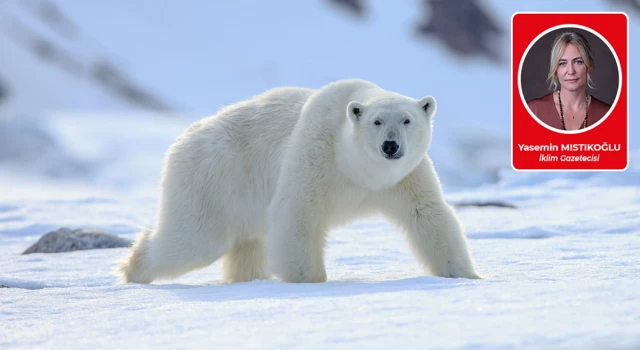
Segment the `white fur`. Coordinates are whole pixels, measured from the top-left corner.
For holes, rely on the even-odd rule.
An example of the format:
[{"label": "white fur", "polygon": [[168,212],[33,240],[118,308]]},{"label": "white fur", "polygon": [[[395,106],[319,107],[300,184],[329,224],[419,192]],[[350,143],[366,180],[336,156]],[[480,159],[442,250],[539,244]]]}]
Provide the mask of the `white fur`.
[{"label": "white fur", "polygon": [[[355,218],[375,214],[383,214],[405,231],[412,250],[427,272],[437,276],[477,278],[464,233],[451,207],[446,204],[437,176],[426,153],[431,141],[432,118],[436,110],[436,100],[429,96],[417,100],[384,90],[366,81],[354,79],[335,82],[317,90],[298,88],[278,88],[223,109],[214,116],[193,123],[168,151],[162,178],[160,205],[155,231],[143,231],[119,270],[125,282],[149,283],[157,278],[172,278],[209,265],[223,257],[224,281],[235,282],[269,278],[269,270],[287,282],[322,282],[327,280],[324,264],[324,253],[328,231]],[[382,142],[393,139],[400,147],[402,158],[386,159],[381,150]]]}]

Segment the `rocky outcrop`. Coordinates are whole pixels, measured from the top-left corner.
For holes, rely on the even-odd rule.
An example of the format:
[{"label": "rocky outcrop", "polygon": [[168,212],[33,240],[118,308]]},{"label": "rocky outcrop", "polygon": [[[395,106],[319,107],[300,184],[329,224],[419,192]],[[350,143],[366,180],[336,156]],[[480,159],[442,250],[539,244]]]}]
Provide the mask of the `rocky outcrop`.
[{"label": "rocky outcrop", "polygon": [[22,253],[24,254],[39,253],[53,253],[66,252],[78,250],[118,248],[131,246],[131,241],[110,233],[95,229],[80,229],[72,230],[68,228],[62,228],[48,233],[43,236],[34,244]]}]

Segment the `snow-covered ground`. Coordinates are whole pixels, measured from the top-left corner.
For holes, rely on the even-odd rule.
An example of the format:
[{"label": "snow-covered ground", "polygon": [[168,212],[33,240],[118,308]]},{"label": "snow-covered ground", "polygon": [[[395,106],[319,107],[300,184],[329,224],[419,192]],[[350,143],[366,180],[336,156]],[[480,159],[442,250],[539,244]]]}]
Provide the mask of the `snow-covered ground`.
[{"label": "snow-covered ground", "polygon": [[149,225],[157,203],[152,197],[120,198],[82,191],[73,199],[19,199],[0,202],[0,284],[12,287],[0,290],[0,347],[34,348],[141,348],[412,348],[530,348],[637,349],[640,345],[640,186],[596,187],[569,182],[501,189],[483,189],[472,192],[458,192],[447,197],[453,203],[470,200],[502,200],[518,208],[459,208],[459,213],[466,226],[477,264],[485,280],[445,279],[423,275],[398,231],[380,218],[371,218],[332,232],[328,252],[328,282],[323,284],[286,284],[275,280],[227,285],[220,284],[220,263],[172,281],[160,281],[150,285],[120,285],[113,273],[117,261],[125,255],[125,249],[94,250],[55,254],[19,255],[45,231],[61,226],[98,227],[133,239],[137,225]]},{"label": "snow-covered ground", "polygon": [[[371,2],[369,18],[358,22],[320,2],[187,2],[113,0],[108,2],[56,1],[77,26],[63,37],[35,21],[29,9],[40,0],[0,1],[0,82],[9,83],[9,100],[0,101],[0,284],[10,288],[0,288],[0,348],[385,348],[456,348],[479,349],[523,348],[640,349],[640,126],[632,114],[630,167],[624,172],[522,173],[510,170],[510,131],[509,68],[480,60],[463,60],[445,53],[440,44],[412,39],[412,24],[421,18],[418,2]],[[163,155],[175,138],[194,120],[214,112],[219,107],[279,85],[321,86],[331,80],[354,76],[369,79],[389,89],[417,97],[432,92],[440,101],[431,153],[451,203],[500,201],[516,208],[458,206],[482,280],[443,279],[424,275],[411,255],[400,232],[381,218],[368,218],[330,233],[326,284],[285,284],[274,280],[228,285],[220,284],[220,263],[171,281],[159,281],[147,286],[119,284],[113,271],[126,249],[90,250],[56,254],[20,254],[44,234],[54,229],[94,227],[133,239],[139,227],[152,227]],[[28,55],[5,30],[15,20],[38,30],[83,64],[106,59],[118,65],[132,80],[176,110],[156,114],[131,105],[85,78],[65,73]],[[572,2],[485,0],[506,31],[503,54],[509,56],[508,25],[514,11],[576,11]],[[613,1],[583,0],[579,11],[620,11]],[[631,38],[640,36],[636,14],[631,13]],[[640,70],[631,69],[630,92],[636,91]],[[632,63],[640,47],[631,39],[630,55]],[[630,112],[638,110],[632,97]],[[435,88],[435,80],[448,82]],[[491,114],[481,109],[490,104]]]},{"label": "snow-covered ground", "polygon": [[[126,253],[125,249],[92,250],[66,253],[20,255],[44,233],[62,227],[95,227],[133,239],[139,227],[152,227],[157,203],[155,191],[164,150],[184,126],[177,122],[152,123],[141,117],[111,124],[94,115],[92,120],[103,128],[87,127],[77,117],[60,115],[56,126],[64,130],[65,147],[76,151],[77,159],[107,159],[120,151],[128,154],[112,168],[100,171],[99,179],[105,186],[94,186],[70,179],[65,182],[25,177],[0,176],[0,285],[12,287],[0,289],[0,348],[81,348],[92,346],[115,348],[356,348],[600,348],[637,349],[640,345],[640,174],[638,151],[632,155],[633,166],[624,173],[512,174],[497,184],[446,193],[450,203],[498,201],[516,208],[458,207],[458,212],[467,229],[476,262],[485,280],[458,280],[424,276],[397,229],[381,218],[370,218],[332,232],[328,252],[329,283],[314,285],[285,284],[275,280],[228,285],[220,284],[220,263],[175,280],[159,281],[147,286],[119,284],[113,270]],[[135,141],[115,136],[120,129],[138,130]],[[154,125],[143,129],[139,123]]]}]

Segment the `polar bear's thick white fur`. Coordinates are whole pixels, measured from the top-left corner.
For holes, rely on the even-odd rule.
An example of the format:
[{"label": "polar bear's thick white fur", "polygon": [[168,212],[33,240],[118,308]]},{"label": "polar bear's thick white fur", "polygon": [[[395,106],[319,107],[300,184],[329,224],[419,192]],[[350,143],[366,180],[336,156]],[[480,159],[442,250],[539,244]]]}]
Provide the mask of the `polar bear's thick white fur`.
[{"label": "polar bear's thick white fur", "polygon": [[118,270],[125,282],[149,283],[158,278],[173,278],[223,259],[223,278],[228,283],[270,278],[273,273],[285,282],[323,282],[327,280],[324,262],[327,232],[358,217],[381,214],[405,232],[411,249],[427,274],[445,277],[478,278],[463,230],[453,210],[445,201],[437,175],[427,154],[432,135],[432,119],[436,110],[436,101],[431,95],[418,100],[385,90],[367,81],[354,79],[334,82],[316,90],[301,88],[277,88],[223,109],[213,116],[194,123],[173,144],[166,156],[160,189],[160,205],[154,230],[143,231]]}]

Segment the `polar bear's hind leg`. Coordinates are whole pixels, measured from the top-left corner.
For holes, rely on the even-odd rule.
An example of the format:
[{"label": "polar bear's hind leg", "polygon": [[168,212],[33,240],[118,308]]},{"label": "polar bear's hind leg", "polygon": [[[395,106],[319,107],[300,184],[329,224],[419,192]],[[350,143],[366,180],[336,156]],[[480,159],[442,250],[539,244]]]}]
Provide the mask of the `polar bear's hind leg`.
[{"label": "polar bear's hind leg", "polygon": [[[171,279],[179,277],[189,272],[209,266],[220,258],[231,249],[231,241],[229,235],[212,235],[205,233],[192,233],[186,236],[205,236],[205,239],[194,239],[184,238],[184,233],[160,229],[156,233],[149,230],[144,230],[131,249],[130,253],[120,265],[119,273],[123,282],[144,283],[150,283],[157,279]],[[212,236],[217,236],[219,240],[214,240]],[[206,239],[207,235],[211,239]]]},{"label": "polar bear's hind leg", "polygon": [[269,278],[267,271],[267,262],[265,242],[262,238],[254,237],[256,238],[238,238],[229,252],[223,257],[223,280],[228,283],[247,282],[254,280],[261,280]]}]

